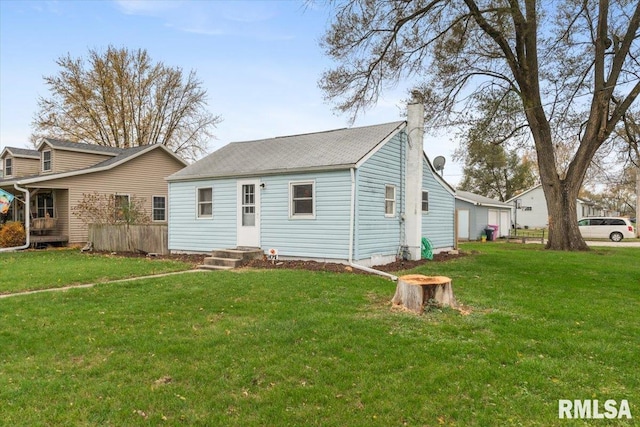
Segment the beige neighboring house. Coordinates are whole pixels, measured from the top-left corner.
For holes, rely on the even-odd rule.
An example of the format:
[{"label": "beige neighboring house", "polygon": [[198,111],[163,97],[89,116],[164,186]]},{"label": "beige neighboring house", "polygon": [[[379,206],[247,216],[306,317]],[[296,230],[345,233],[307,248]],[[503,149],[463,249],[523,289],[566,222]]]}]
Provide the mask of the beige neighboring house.
[{"label": "beige neighboring house", "polygon": [[[0,189],[15,195],[18,200],[24,198],[24,193],[16,189],[15,185],[30,192],[30,225],[32,242],[83,243],[87,241],[87,225],[79,218],[72,214],[72,208],[82,201],[85,194],[97,194],[114,195],[119,203],[125,203],[134,197],[138,200],[142,199],[146,210],[154,222],[166,224],[168,216],[168,185],[164,178],[184,168],[186,163],[163,145],[149,145],[123,149],[44,138],[38,142],[37,150],[9,147],[5,147],[0,154],[4,175],[0,180]],[[6,220],[25,221],[24,204],[14,200]]]}]

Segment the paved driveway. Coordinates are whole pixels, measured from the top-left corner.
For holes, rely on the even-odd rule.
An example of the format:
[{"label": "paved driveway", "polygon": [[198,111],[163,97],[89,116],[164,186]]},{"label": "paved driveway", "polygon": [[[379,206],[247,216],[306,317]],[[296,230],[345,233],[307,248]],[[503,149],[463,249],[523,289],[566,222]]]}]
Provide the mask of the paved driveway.
[{"label": "paved driveway", "polygon": [[636,247],[640,248],[640,241],[636,240],[632,241],[626,241],[624,240],[620,242],[616,242],[601,240],[603,241],[585,241],[590,246],[595,246],[618,247]]}]

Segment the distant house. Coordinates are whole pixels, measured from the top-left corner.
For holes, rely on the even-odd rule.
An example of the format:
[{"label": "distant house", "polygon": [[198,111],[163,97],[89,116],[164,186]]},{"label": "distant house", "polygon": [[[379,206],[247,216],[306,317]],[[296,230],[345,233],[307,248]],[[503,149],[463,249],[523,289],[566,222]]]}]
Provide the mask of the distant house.
[{"label": "distant house", "polygon": [[508,236],[512,221],[512,206],[507,203],[501,202],[497,200],[472,193],[458,190],[456,194],[457,234],[458,239],[463,240],[478,240],[490,224],[498,226],[498,233],[496,237]]},{"label": "distant house", "polygon": [[277,250],[280,257],[357,263],[367,266],[387,263],[402,255],[414,259],[420,259],[422,237],[428,238],[436,252],[454,247],[454,190],[436,173],[422,148],[423,106],[413,103],[409,108],[409,120],[370,126],[228,144],[212,154],[168,177],[171,210],[169,215],[169,249],[174,252],[208,252],[215,249],[253,247]]},{"label": "distant house", "polygon": [[[8,220],[25,221],[24,203],[16,201],[23,198],[23,193],[17,190],[15,186],[28,190],[30,194],[30,219],[35,240],[46,242],[59,242],[82,243],[87,241],[87,226],[83,221],[72,214],[72,208],[82,200],[85,194],[101,194],[114,195],[120,203],[128,203],[132,197],[144,200],[144,207],[155,222],[167,222],[168,190],[165,177],[183,168],[187,164],[163,145],[149,145],[124,149],[43,138],[35,150],[11,147],[4,148],[0,155],[5,174],[0,181],[0,188],[17,196],[10,210]],[[42,218],[51,218],[43,228]]]},{"label": "distant house", "polygon": [[[506,202],[515,207],[516,199],[520,206],[514,214],[517,218],[518,226],[524,228],[544,228],[548,227],[548,211],[545,197],[541,183],[515,196]],[[615,215],[616,213],[597,206],[596,204],[590,201],[582,199],[576,199],[577,220],[592,216]]]},{"label": "distant house", "polygon": [[619,215],[619,212],[613,211],[602,207],[591,201],[584,199],[579,198],[577,201],[578,220],[583,218],[597,216],[615,216]]}]

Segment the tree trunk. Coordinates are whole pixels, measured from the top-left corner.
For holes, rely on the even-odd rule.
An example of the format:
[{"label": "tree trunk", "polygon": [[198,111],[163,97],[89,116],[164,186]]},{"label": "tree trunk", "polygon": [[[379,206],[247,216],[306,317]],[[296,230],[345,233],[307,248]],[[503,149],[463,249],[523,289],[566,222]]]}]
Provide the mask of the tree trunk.
[{"label": "tree trunk", "polygon": [[450,278],[442,276],[428,276],[417,274],[412,274],[399,277],[395,294],[392,300],[393,306],[401,306],[409,310],[419,314],[423,312],[425,305],[435,305],[455,308],[458,306],[452,289]]},{"label": "tree trunk", "polygon": [[579,186],[574,188],[565,180],[559,180],[557,186],[543,184],[543,189],[545,193],[549,217],[549,226],[548,241],[545,248],[555,250],[568,250],[572,251],[581,250],[585,251],[590,250],[580,232],[577,222],[577,202]]}]

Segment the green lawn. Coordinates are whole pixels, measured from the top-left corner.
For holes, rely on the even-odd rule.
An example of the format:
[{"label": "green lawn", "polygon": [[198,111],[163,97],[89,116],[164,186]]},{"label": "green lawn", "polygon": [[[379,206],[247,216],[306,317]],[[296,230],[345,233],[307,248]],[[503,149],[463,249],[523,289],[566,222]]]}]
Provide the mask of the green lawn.
[{"label": "green lawn", "polygon": [[77,284],[103,282],[109,280],[113,280],[157,274],[190,269],[191,265],[171,260],[165,260],[141,258],[130,258],[83,253],[76,249],[64,249],[62,250],[46,250],[0,253],[0,271],[2,275],[0,282],[0,294],[60,287]]},{"label": "green lawn", "polygon": [[[640,372],[638,362],[640,343],[640,270],[637,248],[604,248],[585,253],[544,252],[539,245],[497,244],[463,244],[472,255],[449,262],[427,264],[414,272],[452,276],[457,299],[473,311],[468,316],[449,309],[418,316],[389,309],[396,285],[376,276],[296,271],[254,271],[189,274],[51,293],[0,299],[0,425],[71,425],[334,426],[500,426],[631,425],[640,415]],[[558,419],[558,399],[628,399],[634,419],[578,421]]]}]

